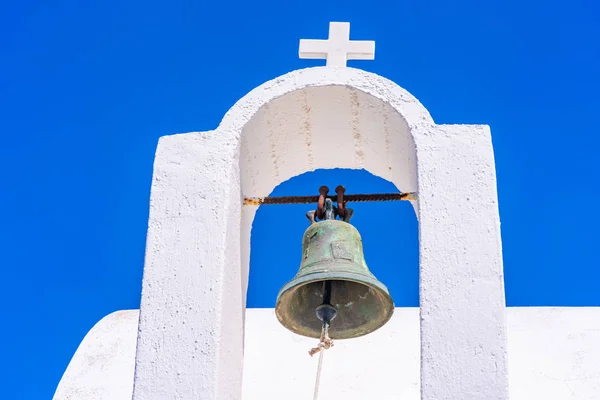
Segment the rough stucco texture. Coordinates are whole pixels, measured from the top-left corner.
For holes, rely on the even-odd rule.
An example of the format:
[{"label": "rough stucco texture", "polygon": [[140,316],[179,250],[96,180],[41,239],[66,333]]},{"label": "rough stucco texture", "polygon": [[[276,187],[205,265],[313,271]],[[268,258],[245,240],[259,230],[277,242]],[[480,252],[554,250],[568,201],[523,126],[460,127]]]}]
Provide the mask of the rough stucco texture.
[{"label": "rough stucco texture", "polygon": [[243,369],[236,366],[236,360],[241,360],[243,352],[243,307],[240,262],[240,225],[241,217],[240,194],[238,165],[233,162],[236,146],[225,136],[206,136],[199,133],[161,137],[155,160],[143,280],[133,397],[137,400],[172,399],[231,399],[239,396]]},{"label": "rough stucco texture", "polygon": [[136,340],[139,314],[137,310],[115,312],[105,317],[94,326],[85,337],[63,376],[54,396],[53,400],[116,400],[125,399],[130,400],[133,386],[133,380],[136,346]]},{"label": "rough stucco texture", "polygon": [[507,363],[505,325],[505,306],[500,233],[493,152],[488,128],[481,126],[451,125],[438,127],[434,134],[418,148],[419,199],[418,204],[419,223],[421,348],[421,392],[423,400],[456,400],[468,398],[474,400],[505,400],[508,396]]},{"label": "rough stucco texture", "polygon": [[[507,308],[508,335],[509,387],[511,400],[596,400],[600,398],[600,308],[532,308]],[[419,353],[419,310],[415,308],[397,308],[391,321],[381,329],[365,337],[337,342],[325,355],[320,393],[322,398],[351,400],[378,399],[420,400]],[[293,334],[279,324],[272,309],[247,309],[246,326],[243,400],[287,399],[302,400],[312,398],[318,357],[308,357],[308,349],[315,345],[315,340]],[[122,311],[110,315],[98,323],[83,341],[63,377],[53,400],[131,400],[133,384],[133,368],[138,311]]]},{"label": "rough stucco texture", "polygon": [[145,267],[144,271],[134,390],[134,400],[203,398],[209,400],[237,398],[242,390],[244,303],[247,286],[250,230],[255,210],[241,205],[242,196],[266,196],[280,183],[293,176],[313,169],[339,167],[363,169],[394,183],[402,192],[418,191],[419,201],[415,204],[419,220],[421,288],[421,400],[463,399],[478,400],[506,400],[508,393],[503,275],[494,160],[489,128],[481,125],[436,125],[425,108],[410,93],[383,77],[357,69],[320,67],[294,71],[255,88],[233,106],[215,131],[161,137],[155,161]]}]

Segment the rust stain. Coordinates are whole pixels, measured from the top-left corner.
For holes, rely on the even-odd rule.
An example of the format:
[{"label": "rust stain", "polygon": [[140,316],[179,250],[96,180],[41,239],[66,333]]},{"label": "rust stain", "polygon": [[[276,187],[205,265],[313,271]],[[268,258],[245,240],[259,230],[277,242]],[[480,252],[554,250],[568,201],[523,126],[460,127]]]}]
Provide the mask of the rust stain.
[{"label": "rust stain", "polygon": [[279,172],[278,157],[272,124],[271,120],[272,118],[271,109],[265,104],[266,121],[267,127],[267,131],[269,143],[272,166],[273,170],[273,174],[276,179],[279,180]]},{"label": "rust stain", "polygon": [[309,167],[313,169],[314,162],[312,144],[312,137],[311,116],[307,90],[303,89],[301,92],[302,98],[302,106],[304,113],[305,119],[302,126],[302,131],[305,138],[305,142],[308,160]]},{"label": "rust stain", "polygon": [[364,167],[365,155],[364,155],[362,139],[360,129],[360,102],[358,96],[358,92],[352,88],[350,91],[351,121],[351,126],[353,141],[354,141],[355,157],[357,163],[361,168]]},{"label": "rust stain", "polygon": [[[245,197],[243,205],[248,206],[272,205],[295,204],[305,204],[318,203],[320,196],[280,196],[278,197]],[[343,195],[343,202],[368,202],[391,201],[404,201],[417,200],[418,197],[416,193],[385,193],[381,194],[359,194]],[[335,195],[336,196],[325,196],[333,201],[337,201],[339,196]]]}]

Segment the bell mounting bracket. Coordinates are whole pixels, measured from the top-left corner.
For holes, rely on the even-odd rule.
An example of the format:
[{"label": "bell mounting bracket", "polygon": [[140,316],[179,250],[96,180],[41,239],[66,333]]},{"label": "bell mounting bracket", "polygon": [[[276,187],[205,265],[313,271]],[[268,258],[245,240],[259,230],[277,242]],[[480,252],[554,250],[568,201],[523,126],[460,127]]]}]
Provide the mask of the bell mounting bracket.
[{"label": "bell mounting bracket", "polygon": [[319,220],[333,220],[339,218],[345,222],[349,222],[355,210],[346,207],[346,201],[344,200],[345,186],[340,185],[335,188],[337,195],[337,207],[333,205],[332,199],[327,196],[330,189],[326,186],[321,186],[319,189],[319,195],[317,203],[317,209],[308,211],[306,215],[311,224],[315,223]]}]

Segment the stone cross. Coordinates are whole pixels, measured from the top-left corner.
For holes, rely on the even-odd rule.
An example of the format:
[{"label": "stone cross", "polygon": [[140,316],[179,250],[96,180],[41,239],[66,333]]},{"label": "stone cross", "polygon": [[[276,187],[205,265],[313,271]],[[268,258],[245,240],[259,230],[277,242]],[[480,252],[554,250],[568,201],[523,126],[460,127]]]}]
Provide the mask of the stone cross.
[{"label": "stone cross", "polygon": [[321,40],[301,39],[299,49],[299,57],[303,59],[326,59],[326,65],[334,67],[345,67],[347,60],[373,60],[375,51],[375,41],[351,41],[349,37],[350,33],[350,23],[346,22],[330,22],[328,40]]}]

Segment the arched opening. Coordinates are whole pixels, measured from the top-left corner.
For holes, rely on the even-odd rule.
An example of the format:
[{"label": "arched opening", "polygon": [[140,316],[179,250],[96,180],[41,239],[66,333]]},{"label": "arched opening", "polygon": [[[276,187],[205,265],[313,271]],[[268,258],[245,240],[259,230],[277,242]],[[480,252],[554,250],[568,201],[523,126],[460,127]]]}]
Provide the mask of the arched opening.
[{"label": "arched opening", "polygon": [[[243,196],[267,196],[281,183],[291,178],[316,169],[363,169],[374,175],[390,182],[401,192],[417,192],[416,151],[413,138],[407,122],[392,105],[372,95],[352,87],[339,85],[307,87],[289,92],[263,105],[243,126],[240,150],[240,177]],[[241,257],[243,296],[246,300],[250,256],[250,232],[257,207],[245,207],[242,214],[241,235]]]},{"label": "arched opening", "polygon": [[[349,86],[332,85],[305,87],[285,94],[263,105],[244,125],[241,138],[240,167],[242,194],[247,197],[314,194],[320,185],[328,185],[332,189],[341,183],[352,193],[417,192],[415,146],[408,123],[390,104],[370,94]],[[316,358],[309,358],[305,351],[316,344],[313,340],[289,333],[277,320],[272,309],[254,311],[254,307],[273,308],[280,287],[295,276],[300,264],[302,235],[308,224],[304,214],[315,205],[287,205],[280,206],[244,207],[241,226],[242,286],[250,279],[250,292],[243,292],[253,318],[246,316],[246,337],[244,377],[244,399],[260,398],[269,382],[280,381],[282,397],[289,390],[310,394],[316,370]],[[351,371],[342,371],[354,363],[353,356],[370,366],[386,358],[409,360],[400,367],[407,370],[401,385],[391,391],[395,394],[418,393],[419,371],[419,331],[418,326],[419,282],[417,221],[413,207],[409,202],[355,204],[352,222],[362,236],[366,261],[372,273],[389,288],[396,306],[412,306],[411,315],[402,317],[411,321],[410,326],[400,330],[389,325],[361,338],[344,341],[351,351],[339,351],[327,360],[335,365],[323,375],[323,391],[331,390],[330,397],[340,397],[345,393],[327,383],[336,378],[345,382],[347,391],[353,384],[368,385],[371,393],[390,396],[389,382],[399,379],[395,373],[366,374],[358,367]],[[397,338],[404,345],[395,347],[393,351],[368,343],[387,337]],[[262,372],[269,370],[270,378],[263,379]],[[259,360],[270,360],[262,368]],[[253,254],[250,268],[250,246]]]}]

